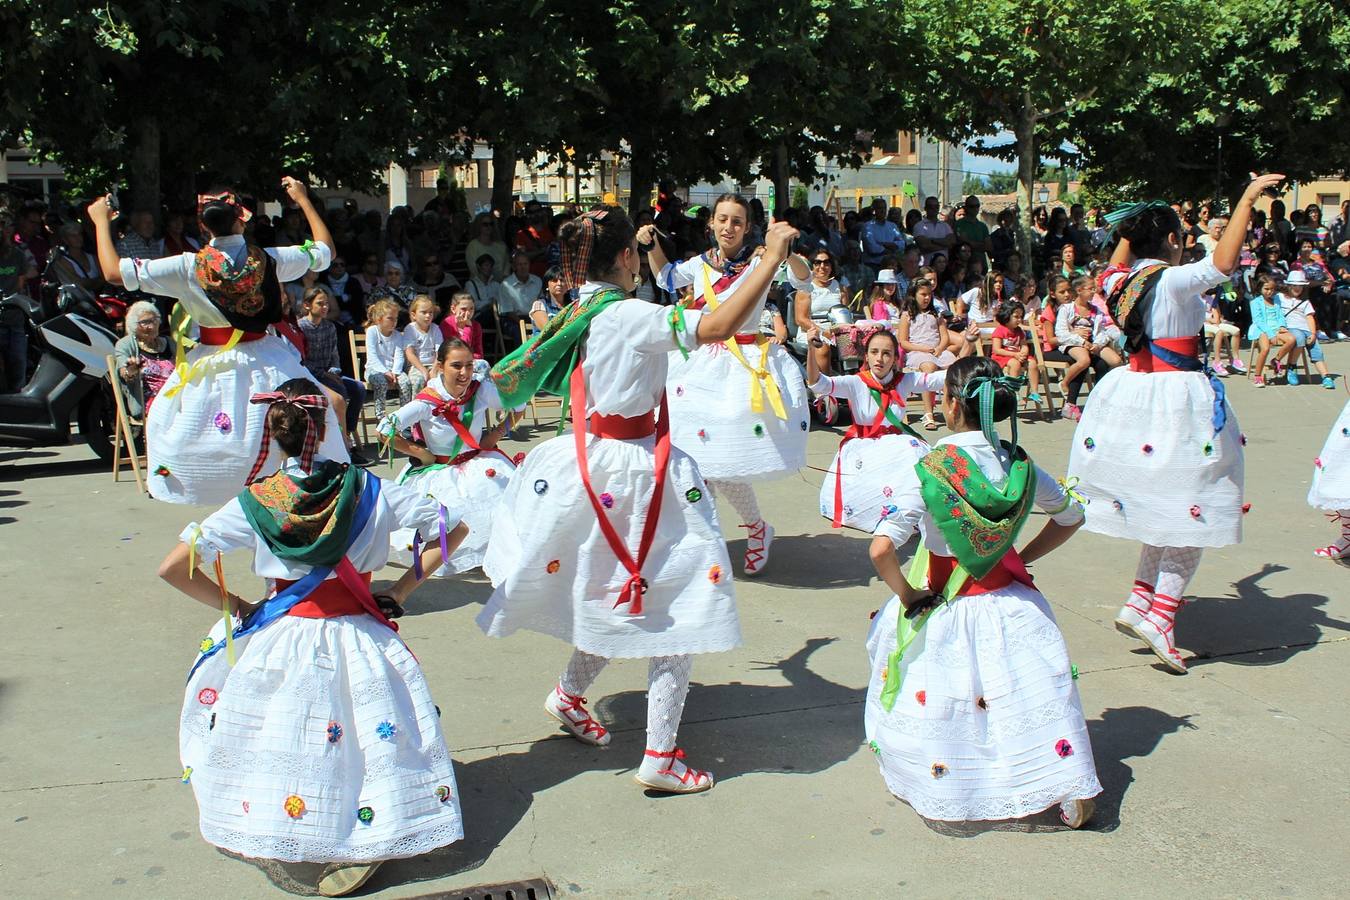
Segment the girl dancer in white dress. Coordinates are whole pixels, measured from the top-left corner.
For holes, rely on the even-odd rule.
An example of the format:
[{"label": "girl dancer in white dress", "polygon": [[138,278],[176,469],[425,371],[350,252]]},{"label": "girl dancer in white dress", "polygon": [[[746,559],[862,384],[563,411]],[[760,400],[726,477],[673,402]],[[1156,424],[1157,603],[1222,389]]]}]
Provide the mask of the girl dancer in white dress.
[{"label": "girl dancer in white dress", "polygon": [[[414,572],[405,573],[386,594],[371,596],[370,574],[386,565],[390,532],[399,527],[417,528],[430,539],[422,563],[432,570],[465,534],[461,523],[442,533],[445,512],[423,494],[314,454],[323,434],[327,399],[309,380],[295,379],[251,400],[266,412],[262,459],[274,441],[285,462],[276,473],[254,483],[198,525],[190,525],[160,567],[160,576],[187,595],[226,614],[202,643],[185,692],[179,729],[184,781],[195,789],[203,838],[232,853],[291,862],[334,863],[319,883],[319,892],[332,897],[357,889],[382,860],[419,855],[463,837],[451,757],[423,673],[391,622],[419,581]],[[219,556],[240,549],[254,553],[253,571],[269,581],[269,598],[249,604],[225,589]],[[197,570],[196,558],[215,561],[216,581]]]},{"label": "girl dancer in white dress", "polygon": [[[1017,446],[1015,422],[1012,444],[999,442],[994,423],[1015,414],[1021,379],[1008,379],[988,357],[968,357],[947,369],[943,413],[954,434],[939,441],[896,492],[897,511],[879,525],[871,553],[880,575],[896,595],[874,619],[867,644],[872,669],[865,704],[865,731],[889,790],[926,818],[953,821],[1005,819],[1030,815],[1058,805],[1063,822],[1076,829],[1088,821],[1101,788],[1068,653],[1048,602],[1036,589],[1025,567],[1065,542],[1082,523],[1082,507]],[[1051,517],[1020,554],[1013,545],[1034,504]],[[918,527],[923,540],[908,579],[902,576],[895,553]]]},{"label": "girl dancer in white dress", "polygon": [[[727,341],[710,343],[693,353],[681,347],[669,370],[669,402],[672,414],[671,435],[673,444],[693,457],[712,488],[734,506],[748,532],[743,571],[749,578],[761,574],[767,564],[775,530],[762,517],[751,482],[778,479],[804,466],[809,424],[808,398],[799,365],[783,347],[760,333],[759,322],[771,281],[756,281],[758,292],[735,334]],[[746,288],[748,276],[767,263],[746,238],[751,219],[749,203],[737,194],[724,194],[716,201],[710,225],[716,244],[715,250],[679,263],[668,262],[652,225],[643,226],[637,237],[662,288],[673,294],[686,287],[694,288],[693,309],[713,309]],[[796,285],[806,284],[810,276],[797,256],[788,257]]]},{"label": "girl dancer in white dress", "polygon": [[[491,532],[494,514],[517,468],[513,460],[495,447],[508,429],[507,422],[486,430],[488,411],[503,409],[498,393],[492,382],[475,380],[473,350],[457,337],[444,341],[437,350],[437,372],[413,400],[380,423],[381,436],[392,441],[395,449],[414,457],[417,465],[409,463],[398,476],[398,483],[428,494],[448,508],[462,510],[469,534],[456,552],[434,574],[442,577],[481,567]],[[392,547],[399,554],[418,551],[410,533],[402,529],[391,537]],[[421,443],[409,441],[400,433],[413,427],[420,433]]]},{"label": "girl dancer in white dress", "polygon": [[[813,395],[847,399],[854,423],[845,434],[820,490],[820,511],[836,528],[846,526],[872,533],[880,521],[893,511],[897,476],[908,473],[929,450],[929,446],[905,421],[905,399],[913,393],[943,391],[945,371],[903,373],[904,357],[894,333],[881,326],[860,335],[865,365],[857,374],[831,377],[819,373],[814,353],[807,356],[807,381]],[[819,328],[813,327],[805,335],[810,346],[820,343]]]},{"label": "girl dancer in white dress", "polygon": [[1350,555],[1350,403],[1346,403],[1329,433],[1319,455],[1314,462],[1313,477],[1307,500],[1310,506],[1326,511],[1329,518],[1340,524],[1341,534],[1332,544],[1314,549],[1315,556],[1336,560]]},{"label": "girl dancer in white dress", "polygon": [[[288,196],[303,211],[314,239],[304,245],[263,249],[245,243],[244,226],[252,214],[230,190],[213,191],[198,198],[199,217],[212,239],[199,251],[155,260],[121,259],[114,246],[110,225],[116,215],[104,197],[88,207],[95,228],[100,266],[111,283],[180,301],[196,327],[195,345],[180,362],[158,395],[146,422],[148,486],[154,499],[175,503],[216,505],[228,501],[246,484],[264,428],[265,408],[250,404],[249,397],[292,378],[309,377],[294,346],[270,329],[286,315],[281,283],[299,279],[306,271],[324,272],[331,262],[333,239],[302,184],[288,176],[282,182]],[[321,452],[330,460],[349,460],[340,422],[332,412]],[[274,453],[268,462],[275,466],[281,458]]]},{"label": "girl dancer in white dress", "polygon": [[1115,619],[1118,630],[1143,640],[1169,669],[1183,674],[1187,667],[1173,640],[1173,624],[1187,585],[1197,568],[1203,548],[1225,546],[1241,542],[1243,503],[1243,439],[1220,382],[1200,359],[1200,336],[1207,313],[1202,293],[1228,280],[1237,267],[1254,200],[1284,176],[1268,175],[1254,179],[1236,205],[1225,233],[1209,258],[1179,266],[1183,248],[1181,224],[1176,212],[1160,201],[1136,204],[1108,215],[1121,238],[1102,283],[1113,318],[1124,333],[1130,365],[1113,369],[1098,382],[1077,427],[1068,469],[1087,499],[1087,530],[1143,543],[1132,592]]},{"label": "girl dancer in white dress", "polygon": [[559,637],[577,648],[544,706],[579,741],[604,746],[611,735],[586,709],[583,694],[611,658],[649,658],[647,747],[636,781],[659,792],[686,793],[712,788],[713,775],[687,766],[675,740],[687,691],[693,654],[729,650],[742,642],[728,559],[711,496],[694,460],[671,442],[673,423],[665,396],[670,351],[728,339],[754,310],[796,231],[782,223],[770,227],[764,265],[744,275],[743,289],[712,311],[695,312],[628,299],[641,267],[634,229],[621,210],[608,206],[565,224],[559,233],[568,287],[581,281],[579,298],[530,341],[494,367],[491,376],[506,405],[520,405],[541,388],[567,397],[574,431],[534,447],[521,465],[497,510],[484,567],[496,588],[477,621],[489,636],[504,636],[524,628]]}]

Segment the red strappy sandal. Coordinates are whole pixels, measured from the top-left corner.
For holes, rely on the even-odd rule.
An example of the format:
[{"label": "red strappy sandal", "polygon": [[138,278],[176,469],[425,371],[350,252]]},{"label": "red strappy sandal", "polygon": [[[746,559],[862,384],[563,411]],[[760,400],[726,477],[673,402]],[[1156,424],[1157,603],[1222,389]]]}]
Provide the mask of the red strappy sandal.
[{"label": "red strappy sandal", "polygon": [[[683,762],[685,755],[683,750],[677,748],[671,751],[663,752],[646,749],[643,764],[634,776],[635,781],[646,788],[667,793],[683,794],[703,792],[714,787],[714,778],[711,772],[693,769]],[[658,764],[651,760],[669,760],[663,768],[657,768]]]},{"label": "red strappy sandal", "polygon": [[586,698],[566,693],[559,684],[545,701],[544,708],[549,715],[559,721],[565,731],[578,740],[589,745],[603,747],[608,745],[611,738],[607,729],[592,717],[585,707]]}]

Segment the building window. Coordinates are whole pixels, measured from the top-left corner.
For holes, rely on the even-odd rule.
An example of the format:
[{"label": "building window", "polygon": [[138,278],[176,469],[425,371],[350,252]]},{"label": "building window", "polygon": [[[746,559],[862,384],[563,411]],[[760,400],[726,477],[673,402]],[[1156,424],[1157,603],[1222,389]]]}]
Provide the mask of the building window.
[{"label": "building window", "polygon": [[1322,211],[1322,222],[1329,223],[1336,219],[1340,214],[1341,195],[1338,193],[1319,193],[1317,202]]},{"label": "building window", "polygon": [[439,171],[438,168],[417,168],[417,186],[420,188],[435,188]]},{"label": "building window", "polygon": [[898,155],[901,151],[901,132],[893,132],[883,137],[882,141],[879,147],[880,152],[884,155]]},{"label": "building window", "polygon": [[917,164],[918,160],[918,146],[917,135],[913,132],[901,132],[899,138],[899,152],[905,157],[905,161],[910,165]]}]

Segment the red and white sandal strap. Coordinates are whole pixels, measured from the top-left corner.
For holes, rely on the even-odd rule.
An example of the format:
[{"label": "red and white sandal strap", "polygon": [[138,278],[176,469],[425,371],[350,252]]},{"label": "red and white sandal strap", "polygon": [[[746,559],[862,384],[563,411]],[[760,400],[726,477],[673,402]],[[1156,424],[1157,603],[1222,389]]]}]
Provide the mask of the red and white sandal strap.
[{"label": "red and white sandal strap", "polygon": [[745,565],[754,568],[764,559],[765,551],[765,542],[767,523],[761,518],[758,522],[750,524],[743,524],[739,527],[747,529],[747,544],[745,554]]},{"label": "red and white sandal strap", "polygon": [[[564,713],[573,726],[579,729],[583,735],[588,735],[600,738],[607,734],[607,729],[594,719],[585,708],[586,698],[568,693],[559,684],[556,690],[561,701],[558,705],[560,711]],[[573,718],[574,712],[579,718]]]},{"label": "red and white sandal strap", "polygon": [[645,755],[658,759],[669,759],[670,763],[663,769],[658,771],[658,775],[670,775],[680,780],[682,784],[697,783],[712,776],[704,770],[696,770],[686,764],[683,773],[677,773],[674,768],[675,762],[685,760],[685,752],[678,747],[670,751],[656,751],[649,749],[645,749]]}]

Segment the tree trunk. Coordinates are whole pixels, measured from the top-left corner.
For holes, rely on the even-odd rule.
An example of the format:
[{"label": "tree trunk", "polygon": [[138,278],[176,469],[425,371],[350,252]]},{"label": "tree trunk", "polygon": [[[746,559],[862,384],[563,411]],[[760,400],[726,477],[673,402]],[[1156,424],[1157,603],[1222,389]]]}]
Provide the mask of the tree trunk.
[{"label": "tree trunk", "polygon": [[511,147],[500,141],[495,141],[492,145],[492,181],[491,208],[500,215],[502,222],[513,212],[514,181],[517,159],[515,148]]},{"label": "tree trunk", "polygon": [[772,176],[775,192],[774,208],[771,212],[776,219],[783,219],[786,210],[791,204],[790,189],[791,168],[789,152],[785,142],[780,140],[775,148],[773,161]]},{"label": "tree trunk", "polygon": [[1014,127],[1018,165],[1017,201],[1018,205],[1018,247],[1025,271],[1035,272],[1040,269],[1031,255],[1032,215],[1035,180],[1038,169],[1038,158],[1035,134],[1035,111],[1028,96],[1025,101]]},{"label": "tree trunk", "polygon": [[158,119],[147,116],[134,121],[131,131],[131,144],[127,167],[127,185],[130,203],[129,211],[146,210],[153,212],[157,224],[160,219],[161,194],[160,181],[160,129]]},{"label": "tree trunk", "polygon": [[630,141],[631,152],[630,159],[630,195],[628,203],[628,213],[631,218],[635,218],[639,212],[651,207],[651,191],[656,179],[656,162],[645,146],[636,141]]}]

